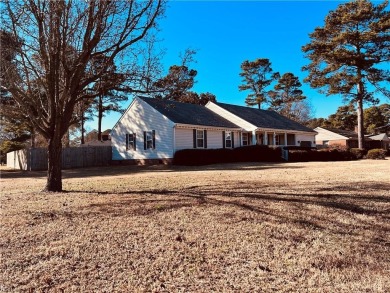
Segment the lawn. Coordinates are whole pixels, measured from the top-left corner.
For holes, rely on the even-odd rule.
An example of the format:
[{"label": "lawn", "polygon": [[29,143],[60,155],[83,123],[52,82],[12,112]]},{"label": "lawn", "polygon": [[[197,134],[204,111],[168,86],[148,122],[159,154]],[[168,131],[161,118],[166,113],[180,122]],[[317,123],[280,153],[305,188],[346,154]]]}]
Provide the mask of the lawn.
[{"label": "lawn", "polygon": [[40,192],[46,181],[44,172],[23,172],[2,170],[1,178],[0,292],[242,292],[390,292],[390,160],[362,160],[349,162],[257,163],[214,165],[204,167],[128,166],[65,170],[63,184],[66,192],[54,194]]}]

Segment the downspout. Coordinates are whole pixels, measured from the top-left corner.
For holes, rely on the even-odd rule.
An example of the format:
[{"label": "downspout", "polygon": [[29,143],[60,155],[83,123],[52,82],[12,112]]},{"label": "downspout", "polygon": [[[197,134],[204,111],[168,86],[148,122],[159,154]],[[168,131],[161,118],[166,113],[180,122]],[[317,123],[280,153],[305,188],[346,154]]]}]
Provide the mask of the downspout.
[{"label": "downspout", "polygon": [[173,142],[172,155],[172,159],[174,158],[176,147],[176,124],[174,124],[173,129]]}]

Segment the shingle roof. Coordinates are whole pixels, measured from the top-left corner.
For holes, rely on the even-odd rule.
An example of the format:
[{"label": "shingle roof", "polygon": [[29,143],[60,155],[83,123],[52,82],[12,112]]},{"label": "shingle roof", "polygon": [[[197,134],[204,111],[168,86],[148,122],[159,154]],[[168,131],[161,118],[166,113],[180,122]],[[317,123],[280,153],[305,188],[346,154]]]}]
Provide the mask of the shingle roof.
[{"label": "shingle roof", "polygon": [[335,133],[343,136],[349,138],[357,139],[358,138],[358,134],[357,133],[353,131],[340,129],[332,128],[322,127],[322,128]]},{"label": "shingle roof", "polygon": [[315,132],[314,130],[302,125],[301,124],[279,114],[274,111],[266,110],[234,105],[222,103],[216,103],[217,105],[241,118],[254,125],[260,128],[265,128],[287,130],[291,130],[309,132]]},{"label": "shingle roof", "polygon": [[182,124],[196,125],[216,127],[231,128],[240,128],[236,125],[203,106],[194,104],[184,103],[173,101],[165,100],[153,98],[138,97],[147,103],[152,107],[172,121],[172,122]]}]

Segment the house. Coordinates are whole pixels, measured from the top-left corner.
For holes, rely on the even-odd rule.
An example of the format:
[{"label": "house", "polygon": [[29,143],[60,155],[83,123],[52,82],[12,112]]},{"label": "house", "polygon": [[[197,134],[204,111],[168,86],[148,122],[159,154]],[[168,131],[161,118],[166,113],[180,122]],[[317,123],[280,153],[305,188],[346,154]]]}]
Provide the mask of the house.
[{"label": "house", "polygon": [[381,133],[379,134],[366,136],[373,142],[370,144],[375,144],[377,145],[376,148],[381,148],[386,150],[390,149],[390,139],[386,133]]},{"label": "house", "polygon": [[[358,148],[358,136],[357,132],[348,130],[344,130],[331,128],[318,127],[314,129],[318,134],[316,137],[316,144],[318,148],[322,147],[335,146],[340,146],[350,148]],[[365,135],[365,148],[369,149],[376,148],[389,149],[389,139],[385,132],[378,135]]]},{"label": "house", "polygon": [[231,148],[256,144],[275,145],[314,146],[316,132],[272,111],[262,110],[226,104],[209,102],[206,106],[142,97],[136,97],[113,128],[111,134],[111,140],[113,148],[113,161],[131,160],[131,162],[142,163],[150,161],[169,163],[173,157],[175,152],[182,149],[207,148]]},{"label": "house", "polygon": [[106,130],[101,133],[101,140],[98,140],[98,131],[94,129],[93,130],[86,134],[85,137],[85,142],[86,143],[78,145],[81,147],[98,146],[111,146],[111,130],[109,129]]},{"label": "house", "polygon": [[182,149],[201,148],[233,148],[239,144],[239,134],[241,130],[238,126],[203,106],[185,103],[142,97],[136,97],[122,116],[113,128],[111,134],[111,140],[113,149],[113,153],[112,157],[113,161],[128,160],[139,163],[154,162],[169,163],[172,159],[175,152]]},{"label": "house", "polygon": [[314,147],[315,145],[315,138],[316,132],[300,124],[281,115],[274,111],[266,110],[228,104],[222,103],[216,103],[210,102],[205,106],[211,110],[234,123],[243,129],[241,134],[243,146],[248,145],[272,145]]},{"label": "house", "polygon": [[316,137],[316,143],[317,147],[340,146],[351,148],[358,148],[358,136],[356,132],[348,130],[344,130],[333,128],[316,127],[314,130],[318,133]]}]

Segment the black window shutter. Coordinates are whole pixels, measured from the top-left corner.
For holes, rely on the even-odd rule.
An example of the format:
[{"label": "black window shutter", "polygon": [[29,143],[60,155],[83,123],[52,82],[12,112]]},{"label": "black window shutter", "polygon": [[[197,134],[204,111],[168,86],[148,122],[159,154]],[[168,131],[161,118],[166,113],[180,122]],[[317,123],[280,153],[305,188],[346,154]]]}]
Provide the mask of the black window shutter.
[{"label": "black window shutter", "polygon": [[136,150],[136,133],[133,133],[133,149]]},{"label": "black window shutter", "polygon": [[234,147],[234,132],[231,132],[231,138],[232,142],[231,145],[233,149]]},{"label": "black window shutter", "polygon": [[197,140],[196,133],[196,129],[193,129],[193,148],[197,148]]},{"label": "black window shutter", "polygon": [[144,131],[144,150],[146,150],[147,143],[146,138],[146,131]]},{"label": "black window shutter", "polygon": [[224,149],[225,147],[225,131],[222,131],[222,143]]},{"label": "black window shutter", "polygon": [[130,149],[129,148],[128,142],[129,138],[129,134],[126,134],[126,150]]},{"label": "black window shutter", "polygon": [[207,148],[207,130],[204,130],[204,148]]},{"label": "black window shutter", "polygon": [[155,149],[155,130],[152,130],[152,139],[153,149]]}]

